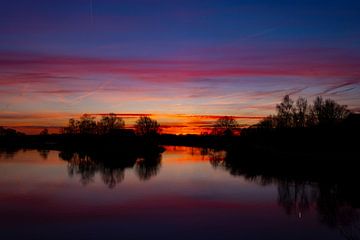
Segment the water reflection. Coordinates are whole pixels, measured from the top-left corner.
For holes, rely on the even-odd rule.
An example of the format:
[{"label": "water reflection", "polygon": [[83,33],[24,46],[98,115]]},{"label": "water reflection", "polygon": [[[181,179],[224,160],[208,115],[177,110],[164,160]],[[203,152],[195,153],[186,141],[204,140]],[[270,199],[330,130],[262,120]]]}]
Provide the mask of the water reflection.
[{"label": "water reflection", "polygon": [[[278,174],[273,170],[274,166],[270,168],[262,167],[261,164],[253,164],[240,158],[234,159],[232,155],[224,158],[214,158],[210,163],[216,168],[220,168],[224,169],[234,176],[239,176],[243,177],[247,180],[264,186],[273,184],[277,185],[278,191],[278,203],[289,216],[294,216],[301,219],[308,211],[316,211],[319,221],[329,227],[337,230],[342,234],[345,239],[360,239],[360,211],[359,206],[360,200],[357,187],[353,178],[347,178],[343,181],[331,181],[331,179],[322,179],[317,177],[303,176],[299,175],[293,176],[284,174],[281,170]],[[256,163],[257,159],[251,159]],[[281,169],[281,165],[276,167]]]},{"label": "water reflection", "polygon": [[324,184],[319,184],[318,188],[319,194],[316,204],[320,219],[321,222],[332,228],[336,228],[348,239],[360,239],[360,223],[359,200],[358,191],[357,186],[353,183],[349,183],[349,185],[339,184],[332,185]]},{"label": "water reflection", "polygon": [[86,185],[94,181],[95,175],[99,173],[103,181],[109,188],[113,188],[124,180],[125,176],[125,169],[133,167],[140,180],[146,181],[157,174],[161,165],[161,151],[158,149],[148,149],[145,153],[139,154],[121,151],[115,152],[104,151],[102,152],[81,152],[63,151],[58,154],[60,158],[68,162],[67,166],[68,170],[69,176],[80,176],[80,180],[83,185]]},{"label": "water reflection", "polygon": [[40,156],[45,160],[47,159],[49,154],[50,150],[46,149],[39,149],[37,150]]},{"label": "water reflection", "polygon": [[317,189],[314,185],[303,182],[293,181],[280,181],[276,184],[278,184],[278,203],[284,208],[285,212],[289,215],[296,215],[301,219],[303,212],[307,211],[315,206],[314,204],[318,197],[318,193]]},{"label": "water reflection", "polygon": [[161,164],[162,155],[158,153],[151,153],[153,154],[148,154],[148,155],[141,158],[138,158],[135,165],[135,170],[140,180],[144,181],[148,180],[152,177],[156,176],[160,170]]},{"label": "water reflection", "polygon": [[[127,223],[119,220],[134,217],[136,223],[141,222],[141,227],[148,226],[152,219],[159,215],[156,222],[163,221],[162,225],[176,220],[179,226],[189,225],[189,230],[197,227],[204,229],[202,224],[209,226],[214,223],[213,219],[223,219],[216,222],[215,229],[219,222],[224,225],[218,234],[238,229],[239,226],[244,226],[242,230],[254,234],[251,227],[262,229],[268,226],[281,237],[275,239],[290,239],[281,234],[284,228],[293,226],[291,220],[296,219],[305,223],[307,232],[317,231],[318,226],[313,224],[311,217],[316,216],[315,222],[323,224],[330,233],[334,229],[340,233],[343,239],[360,239],[360,226],[359,197],[356,183],[348,180],[338,181],[326,179],[281,174],[272,168],[264,168],[259,165],[254,166],[240,158],[234,158],[219,150],[179,147],[166,147],[166,153],[156,150],[139,153],[130,152],[67,151],[35,150],[27,152],[19,149],[0,150],[0,164],[12,162],[14,156],[19,152],[22,157],[16,157],[22,163],[37,161],[38,165],[30,167],[33,172],[24,185],[30,184],[29,191],[18,192],[17,181],[27,173],[26,164],[19,167],[7,166],[0,177],[3,188],[3,202],[13,207],[0,206],[0,212],[13,216],[14,210],[21,207],[29,212],[29,219],[33,217],[39,204],[28,204],[28,199],[38,199],[34,203],[46,199],[43,203],[56,201],[46,209],[64,205],[58,212],[50,212],[50,219],[64,212],[70,216],[83,214],[88,218],[93,210],[102,206],[101,210],[93,213],[94,217],[112,215],[106,220],[113,225],[112,218],[120,222],[117,228]],[[93,188],[83,188],[74,180],[70,185],[60,185],[68,179],[66,170],[69,176],[79,178],[82,185],[86,185],[98,181],[98,175],[103,183]],[[11,178],[5,179],[12,173],[9,171],[22,171],[14,177],[14,188],[6,188]],[[280,227],[266,218],[268,214],[273,214],[269,218],[279,219],[282,214],[287,220],[281,223]],[[53,164],[57,160],[57,168],[66,171],[55,171],[51,168],[40,170],[41,166]],[[50,198],[36,195],[38,191],[32,191],[38,186],[43,195],[49,194]],[[59,174],[50,185],[47,185],[52,174]],[[265,189],[272,189],[271,199]],[[155,179],[148,184],[142,184],[150,179]],[[211,239],[215,234],[209,234],[206,238]],[[120,218],[125,211],[127,218]],[[106,209],[112,200],[114,205]],[[17,216],[23,216],[24,212],[19,212]],[[257,164],[258,159],[250,159]],[[200,231],[202,237],[207,233]],[[85,206],[83,212],[79,206]],[[265,219],[262,223],[258,223],[260,219]],[[107,187],[114,190],[107,192]],[[256,193],[250,198],[249,193]],[[133,175],[125,175],[134,171]],[[63,194],[59,191],[63,187]]]},{"label": "water reflection", "polygon": [[0,159],[12,159],[17,152],[21,150],[20,149],[6,148],[4,149],[0,149]]},{"label": "water reflection", "polygon": [[278,199],[279,205],[283,207],[287,214],[292,215],[296,215],[301,218],[302,214],[307,211],[315,210],[317,213],[320,221],[328,227],[338,229],[341,234],[347,239],[360,239],[360,213],[357,203],[357,189],[350,183],[345,185],[344,183],[338,184],[314,183],[307,183],[304,181],[278,181]]}]

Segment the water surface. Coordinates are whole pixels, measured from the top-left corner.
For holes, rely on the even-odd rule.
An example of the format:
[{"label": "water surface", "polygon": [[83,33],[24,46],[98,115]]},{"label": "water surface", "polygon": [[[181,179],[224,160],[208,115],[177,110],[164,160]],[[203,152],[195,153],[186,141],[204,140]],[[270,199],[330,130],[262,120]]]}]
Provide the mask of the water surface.
[{"label": "water surface", "polygon": [[117,156],[110,160],[95,160],[85,154],[72,154],[56,151],[38,150],[0,151],[0,239],[237,239],[359,239],[359,209],[338,194],[333,188],[329,189],[312,182],[250,177],[240,171],[234,171],[225,164],[225,152],[217,152],[204,149],[168,146],[165,152],[149,159],[138,158],[134,160],[121,156]]}]

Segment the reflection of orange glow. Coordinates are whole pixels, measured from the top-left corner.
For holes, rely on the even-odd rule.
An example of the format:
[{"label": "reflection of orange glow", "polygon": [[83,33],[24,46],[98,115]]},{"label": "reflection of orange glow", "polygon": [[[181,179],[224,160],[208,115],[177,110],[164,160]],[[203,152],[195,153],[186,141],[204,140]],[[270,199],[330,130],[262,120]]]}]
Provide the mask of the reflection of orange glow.
[{"label": "reflection of orange glow", "polygon": [[[166,151],[167,159],[167,161],[178,163],[200,162],[208,162],[211,158],[211,157],[208,152],[207,152],[200,148],[185,147],[179,146],[164,146]],[[225,152],[217,152],[223,157],[225,156]]]},{"label": "reflection of orange glow", "polygon": [[164,146],[165,150],[168,151],[169,154],[180,154],[195,155],[199,155],[201,153],[201,149],[199,148],[195,148],[183,146]]}]

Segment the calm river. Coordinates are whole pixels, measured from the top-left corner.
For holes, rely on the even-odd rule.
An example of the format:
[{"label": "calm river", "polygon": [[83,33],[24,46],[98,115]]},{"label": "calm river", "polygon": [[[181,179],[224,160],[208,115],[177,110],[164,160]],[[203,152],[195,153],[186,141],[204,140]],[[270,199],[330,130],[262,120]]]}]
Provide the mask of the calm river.
[{"label": "calm river", "polygon": [[261,176],[251,176],[224,163],[226,153],[196,148],[167,146],[166,151],[150,160],[142,159],[131,161],[120,156],[112,160],[103,162],[81,154],[70,154],[57,151],[36,150],[0,151],[0,239],[157,239],[293,239],[359,239],[360,234],[359,210],[333,186],[324,187],[317,183],[266,178]]}]

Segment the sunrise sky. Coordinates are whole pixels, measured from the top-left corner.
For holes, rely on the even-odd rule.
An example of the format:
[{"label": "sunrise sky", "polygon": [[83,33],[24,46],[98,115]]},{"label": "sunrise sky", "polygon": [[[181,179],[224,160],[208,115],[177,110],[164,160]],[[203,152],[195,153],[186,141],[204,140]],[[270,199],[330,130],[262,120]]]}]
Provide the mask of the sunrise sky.
[{"label": "sunrise sky", "polygon": [[245,125],[255,123],[262,117],[274,112],[274,107],[286,93],[295,98],[303,96],[311,100],[317,95],[333,98],[342,104],[347,104],[351,110],[360,112],[360,1],[324,1],[290,0],[286,1],[174,0],[117,0],[1,0],[0,13],[0,126],[16,126],[21,130],[32,132],[45,126],[54,128],[65,125],[69,117],[78,117],[83,113],[99,114],[112,112],[120,114],[131,125],[140,114],[150,114],[164,126],[163,132],[180,133],[193,133],[202,131],[221,115],[236,115],[238,122]]}]

